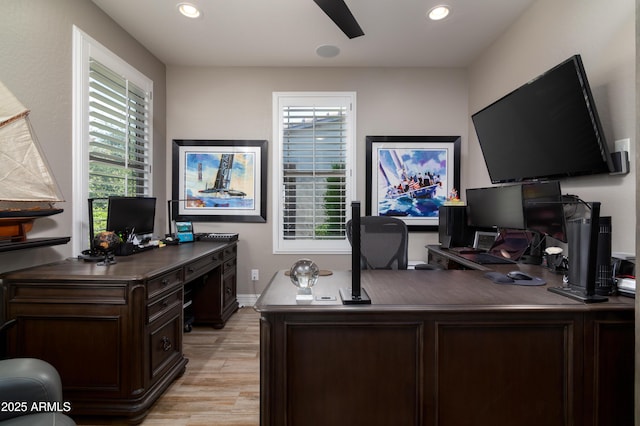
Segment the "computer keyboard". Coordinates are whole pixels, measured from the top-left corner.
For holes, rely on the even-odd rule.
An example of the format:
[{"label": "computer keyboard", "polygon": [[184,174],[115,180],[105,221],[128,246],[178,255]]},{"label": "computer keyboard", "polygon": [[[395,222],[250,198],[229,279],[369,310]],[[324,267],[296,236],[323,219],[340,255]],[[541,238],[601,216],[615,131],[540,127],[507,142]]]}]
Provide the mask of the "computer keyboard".
[{"label": "computer keyboard", "polygon": [[230,242],[238,240],[238,233],[195,233],[196,240],[200,241],[219,242]]}]

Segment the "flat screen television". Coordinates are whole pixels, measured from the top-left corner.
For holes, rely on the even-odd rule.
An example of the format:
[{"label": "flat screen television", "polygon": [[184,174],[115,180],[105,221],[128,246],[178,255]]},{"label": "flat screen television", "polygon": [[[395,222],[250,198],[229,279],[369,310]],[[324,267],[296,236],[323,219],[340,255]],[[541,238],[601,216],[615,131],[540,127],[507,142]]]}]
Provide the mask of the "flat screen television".
[{"label": "flat screen television", "polygon": [[467,214],[468,225],[475,228],[489,228],[522,230],[526,228],[523,205],[521,185],[509,185],[502,186],[479,188],[471,188],[466,190]]},{"label": "flat screen television", "polygon": [[515,182],[566,177],[611,172],[613,168],[608,148],[580,55],[575,55],[471,116],[492,183]]},{"label": "flat screen television", "polygon": [[154,230],[156,199],[155,197],[125,197],[111,196],[108,200],[107,230],[115,232],[124,236],[128,236],[132,234],[139,236],[152,234]]}]

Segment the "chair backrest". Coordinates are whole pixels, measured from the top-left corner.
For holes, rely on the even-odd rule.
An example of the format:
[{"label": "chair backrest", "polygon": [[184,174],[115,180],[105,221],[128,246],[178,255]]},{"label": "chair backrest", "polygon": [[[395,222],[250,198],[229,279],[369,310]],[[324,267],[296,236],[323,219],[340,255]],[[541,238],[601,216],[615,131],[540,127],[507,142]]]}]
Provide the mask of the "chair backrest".
[{"label": "chair backrest", "polygon": [[[401,220],[397,218],[384,216],[365,216],[360,218],[361,226],[361,254],[360,259],[361,269],[407,269],[408,257],[408,230],[406,224]],[[347,234],[350,244],[352,240],[352,228],[350,219],[347,224]]]}]

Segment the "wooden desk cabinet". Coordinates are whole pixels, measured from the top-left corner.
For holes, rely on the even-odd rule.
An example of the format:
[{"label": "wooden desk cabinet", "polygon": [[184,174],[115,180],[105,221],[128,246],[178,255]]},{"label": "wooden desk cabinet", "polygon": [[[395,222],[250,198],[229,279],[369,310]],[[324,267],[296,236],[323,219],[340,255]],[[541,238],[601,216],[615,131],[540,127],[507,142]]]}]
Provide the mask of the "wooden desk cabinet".
[{"label": "wooden desk cabinet", "polygon": [[64,399],[72,404],[71,417],[109,417],[116,422],[140,423],[151,406],[173,380],[184,372],[188,361],[182,354],[183,310],[183,295],[185,283],[198,281],[202,294],[220,295],[198,301],[199,313],[204,321],[221,327],[238,306],[235,296],[235,267],[236,243],[210,243],[206,242],[167,247],[126,257],[118,257],[116,265],[104,266],[73,259],[8,273],[2,277],[6,319],[13,323],[7,334],[7,356],[12,357],[34,357],[48,361],[57,368],[62,378]]},{"label": "wooden desk cabinet", "polygon": [[222,264],[220,272],[204,274],[199,280],[195,280],[191,284],[194,323],[210,325],[216,328],[223,328],[228,318],[238,309],[237,294],[236,290],[237,244],[231,244],[223,250],[221,259]]},{"label": "wooden desk cabinet", "polygon": [[[433,271],[410,270],[406,271],[362,270],[362,284],[373,301],[371,305],[341,305],[338,288],[350,286],[351,273],[336,270],[330,277],[320,277],[314,289],[315,300],[296,304],[295,289],[281,271],[277,274],[256,303],[256,309],[261,315],[261,426],[303,425],[308,426],[376,425],[451,426],[469,425],[514,426],[633,426],[634,417],[634,300],[612,296],[607,303],[586,305],[547,291],[545,287],[498,286],[485,278],[483,271],[463,270]],[[559,278],[528,264],[527,271],[542,275],[553,286]]]}]

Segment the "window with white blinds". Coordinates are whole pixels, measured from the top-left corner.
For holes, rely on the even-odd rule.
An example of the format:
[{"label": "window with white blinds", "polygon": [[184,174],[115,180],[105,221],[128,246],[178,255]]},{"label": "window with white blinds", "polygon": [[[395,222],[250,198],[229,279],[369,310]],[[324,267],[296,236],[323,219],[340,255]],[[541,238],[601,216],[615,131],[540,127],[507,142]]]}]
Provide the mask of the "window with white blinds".
[{"label": "window with white blinds", "polygon": [[277,236],[274,240],[274,252],[296,252],[319,253],[350,250],[346,235],[346,223],[349,218],[353,184],[354,155],[353,157],[355,114],[355,93],[274,93],[274,111],[277,123],[273,128],[278,130],[274,138],[277,143],[277,154],[275,163],[278,202],[274,204],[274,217],[278,219],[274,227]]},{"label": "window with white blinds", "polygon": [[130,81],[114,72],[93,58],[90,60],[89,83],[89,198],[106,197],[110,195],[139,196],[149,195],[150,174],[149,141],[149,94]]},{"label": "window with white blinds", "polygon": [[153,112],[152,103],[153,81],[138,71],[115,54],[76,27],[73,27],[73,75],[74,93],[73,114],[74,120],[73,141],[73,250],[78,253],[89,246],[89,226],[88,199],[98,199],[93,203],[94,231],[105,230],[108,204],[103,199],[113,195],[122,196],[152,196],[152,134]]}]

